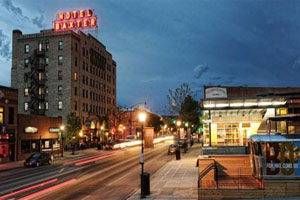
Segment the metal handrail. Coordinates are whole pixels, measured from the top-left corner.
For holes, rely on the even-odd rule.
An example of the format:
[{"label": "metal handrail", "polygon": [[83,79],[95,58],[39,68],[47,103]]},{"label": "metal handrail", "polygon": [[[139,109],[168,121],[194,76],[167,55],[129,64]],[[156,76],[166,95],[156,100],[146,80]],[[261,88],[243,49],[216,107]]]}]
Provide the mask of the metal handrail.
[{"label": "metal handrail", "polygon": [[[216,169],[216,167],[215,163],[213,163],[209,164],[204,170],[202,170],[198,177],[198,188],[200,188],[200,183],[201,179],[202,179],[212,170]],[[216,172],[215,174],[215,181],[216,179]]]}]

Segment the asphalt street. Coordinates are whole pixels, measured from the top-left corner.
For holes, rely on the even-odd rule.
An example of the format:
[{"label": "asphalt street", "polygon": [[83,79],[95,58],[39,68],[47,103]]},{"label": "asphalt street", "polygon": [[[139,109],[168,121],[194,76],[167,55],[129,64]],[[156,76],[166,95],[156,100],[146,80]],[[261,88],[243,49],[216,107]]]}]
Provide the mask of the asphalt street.
[{"label": "asphalt street", "polygon": [[[47,199],[51,200],[56,199],[80,199],[84,200],[99,199],[126,199],[140,187],[140,176],[141,170],[139,162],[141,147],[133,147],[120,150],[108,151],[100,154],[94,154],[84,157],[55,162],[51,165],[47,165],[36,168],[19,168],[1,173],[0,180],[0,199]],[[167,150],[169,142],[156,144],[155,148],[145,149],[145,171],[153,174],[170,160],[174,159],[174,155],[167,155]]]}]

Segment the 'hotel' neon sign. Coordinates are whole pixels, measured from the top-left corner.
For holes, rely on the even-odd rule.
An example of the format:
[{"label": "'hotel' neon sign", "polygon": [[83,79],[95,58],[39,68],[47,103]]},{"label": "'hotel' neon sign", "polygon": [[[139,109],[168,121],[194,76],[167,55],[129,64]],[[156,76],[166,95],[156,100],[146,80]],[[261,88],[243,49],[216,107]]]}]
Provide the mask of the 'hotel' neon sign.
[{"label": "'hotel' neon sign", "polygon": [[78,29],[83,29],[96,28],[97,26],[97,17],[93,15],[93,11],[91,9],[87,9],[87,10],[77,10],[70,12],[70,11],[58,14],[56,19],[54,22],[54,30],[57,31],[71,30]]}]

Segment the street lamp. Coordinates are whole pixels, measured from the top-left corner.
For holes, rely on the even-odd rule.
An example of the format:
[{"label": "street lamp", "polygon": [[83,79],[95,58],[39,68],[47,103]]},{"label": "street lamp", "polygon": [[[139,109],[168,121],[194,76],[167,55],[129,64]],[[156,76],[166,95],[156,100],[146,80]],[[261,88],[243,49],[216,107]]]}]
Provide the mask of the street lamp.
[{"label": "street lamp", "polygon": [[178,120],[176,123],[177,127],[177,140],[176,155],[176,160],[180,160],[181,159],[180,156],[181,158],[180,151],[179,142],[180,134],[180,130],[179,129],[181,125],[181,121]]},{"label": "street lamp", "polygon": [[142,140],[141,152],[140,162],[141,166],[141,197],[144,198],[146,194],[147,195],[150,194],[150,190],[149,175],[148,173],[144,173],[144,134],[143,127],[144,123],[146,120],[146,114],[145,112],[141,112],[140,114],[139,112],[139,120],[141,124],[141,131],[142,135],[141,140]]},{"label": "street lamp", "polygon": [[62,125],[60,126],[61,136],[60,138],[61,142],[60,140],[61,144],[61,157],[63,157],[64,146],[63,142],[64,144],[64,137],[63,139],[64,135],[63,133],[64,131],[64,127],[65,129],[64,125]]}]

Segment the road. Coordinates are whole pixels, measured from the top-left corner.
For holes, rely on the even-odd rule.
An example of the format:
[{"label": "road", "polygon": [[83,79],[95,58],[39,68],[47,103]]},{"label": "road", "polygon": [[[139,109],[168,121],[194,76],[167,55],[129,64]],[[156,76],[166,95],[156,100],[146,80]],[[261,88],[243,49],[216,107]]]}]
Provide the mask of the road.
[{"label": "road", "polygon": [[[24,168],[12,170],[1,174],[0,179],[0,199],[43,199],[47,200],[70,199],[90,200],[95,199],[125,199],[128,197],[140,187],[140,176],[141,170],[139,162],[140,156],[140,147],[126,148],[128,149],[117,150],[100,154],[94,154],[84,158],[79,158],[53,163],[53,165],[36,168]],[[167,155],[168,142],[156,144],[154,148],[145,150],[145,171],[153,174],[167,162],[174,158],[174,156]]]}]

